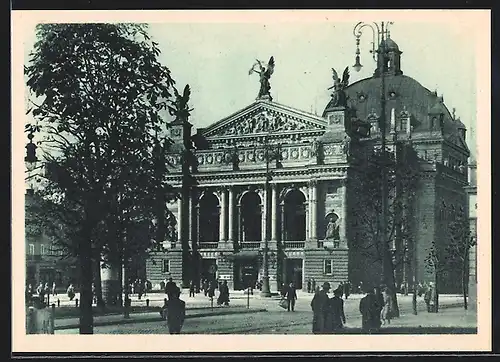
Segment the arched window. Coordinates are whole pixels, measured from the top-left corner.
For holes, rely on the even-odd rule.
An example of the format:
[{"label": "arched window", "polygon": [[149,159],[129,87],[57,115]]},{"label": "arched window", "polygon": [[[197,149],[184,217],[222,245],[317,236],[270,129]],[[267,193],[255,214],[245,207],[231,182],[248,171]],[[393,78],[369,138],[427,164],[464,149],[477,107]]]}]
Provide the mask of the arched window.
[{"label": "arched window", "polygon": [[242,227],[240,231],[241,241],[262,241],[262,228],[261,199],[259,195],[255,192],[251,191],[244,194],[241,199],[241,225]]},{"label": "arched window", "polygon": [[304,195],[301,191],[294,189],[287,193],[284,200],[284,233],[285,241],[306,241],[306,209],[305,204],[306,200]]},{"label": "arched window", "polygon": [[219,207],[219,201],[217,197],[212,193],[205,193],[200,200],[199,205],[199,242],[213,242],[219,240],[219,214],[220,216]]}]

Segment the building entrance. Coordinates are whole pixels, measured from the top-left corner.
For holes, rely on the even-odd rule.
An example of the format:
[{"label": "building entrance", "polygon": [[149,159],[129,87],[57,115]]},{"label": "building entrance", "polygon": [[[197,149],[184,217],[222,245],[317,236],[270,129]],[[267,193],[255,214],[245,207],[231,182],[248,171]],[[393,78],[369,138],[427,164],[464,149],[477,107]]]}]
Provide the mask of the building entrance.
[{"label": "building entrance", "polygon": [[303,260],[301,259],[285,259],[285,273],[286,271],[285,279],[285,283],[288,284],[293,281],[296,289],[302,289],[303,285],[302,286],[303,274],[302,266]]},{"label": "building entrance", "polygon": [[234,260],[234,290],[242,290],[250,286],[250,285],[254,286],[257,280],[258,274],[258,262],[257,258]]}]

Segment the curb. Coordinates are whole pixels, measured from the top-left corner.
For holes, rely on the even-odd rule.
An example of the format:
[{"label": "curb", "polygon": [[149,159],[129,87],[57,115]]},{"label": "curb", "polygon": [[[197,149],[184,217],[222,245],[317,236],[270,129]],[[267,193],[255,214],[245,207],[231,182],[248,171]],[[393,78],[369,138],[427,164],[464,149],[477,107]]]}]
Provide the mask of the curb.
[{"label": "curb", "polygon": [[[162,307],[160,306],[156,306],[158,307],[149,307],[153,309],[145,311],[130,311],[129,314],[134,314],[155,313],[160,311]],[[110,316],[123,315],[123,311],[119,311],[121,312],[111,312],[103,314],[95,315],[94,318],[98,317],[97,318]],[[55,320],[67,319],[74,318],[79,318],[79,313],[74,314],[76,315],[62,316],[58,316],[56,315]],[[208,306],[204,307],[198,307],[186,308],[187,311],[198,310],[204,310],[211,309],[211,306]],[[56,309],[56,313],[57,313],[57,307]]]},{"label": "curb", "polygon": [[[161,317],[151,317],[153,318],[130,319],[126,319],[114,321],[109,321],[97,322],[93,324],[94,327],[116,325],[131,324],[135,323],[156,322],[164,322],[165,320]],[[220,316],[238,314],[247,314],[252,313],[267,312],[267,309],[261,308],[256,309],[242,310],[237,312],[235,311],[229,311],[229,310],[218,313],[212,313],[210,312],[186,315],[185,319],[199,318],[203,317],[216,316]],[[54,329],[55,330],[79,329],[79,324],[69,324],[62,326],[55,326]]]}]

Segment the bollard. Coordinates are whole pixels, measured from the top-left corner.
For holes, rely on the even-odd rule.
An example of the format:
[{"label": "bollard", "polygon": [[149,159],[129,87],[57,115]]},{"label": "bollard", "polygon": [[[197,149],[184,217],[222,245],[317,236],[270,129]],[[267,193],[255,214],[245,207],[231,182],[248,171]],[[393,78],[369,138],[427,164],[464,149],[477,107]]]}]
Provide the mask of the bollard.
[{"label": "bollard", "polygon": [[50,326],[50,334],[55,334],[55,305],[53,302],[52,307],[51,313]]},{"label": "bollard", "polygon": [[47,294],[47,302],[46,306],[49,307],[50,305],[50,296],[51,295]]},{"label": "bollard", "polygon": [[250,293],[250,287],[247,291],[247,309],[249,309]]},{"label": "bollard", "polygon": [[149,307],[149,303],[150,303],[149,299],[146,299],[146,307]]},{"label": "bollard", "polygon": [[75,298],[75,304],[77,308],[79,304],[78,301],[79,303],[78,297],[76,300]]},{"label": "bollard", "polygon": [[213,297],[210,298],[211,302],[211,308],[213,311]]},{"label": "bollard", "polygon": [[57,307],[60,307],[60,301],[61,300],[57,299]]}]

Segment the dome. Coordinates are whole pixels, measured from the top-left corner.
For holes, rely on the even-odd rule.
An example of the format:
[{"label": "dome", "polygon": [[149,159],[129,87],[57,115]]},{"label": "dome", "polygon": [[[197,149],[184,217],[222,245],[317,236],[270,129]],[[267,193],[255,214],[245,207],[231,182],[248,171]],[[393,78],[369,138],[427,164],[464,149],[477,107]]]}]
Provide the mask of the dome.
[{"label": "dome", "polygon": [[[445,135],[451,135],[457,128],[457,122],[453,121],[450,113],[444,103],[440,102],[436,94],[423,86],[419,82],[412,78],[405,75],[386,75],[385,79],[386,99],[386,111],[387,128],[390,124],[391,109],[394,108],[397,116],[403,111],[409,112],[412,118],[412,123],[415,132],[424,131],[428,131],[428,126],[427,122],[431,109],[437,105],[440,113],[443,113],[444,117]],[[356,112],[356,118],[366,121],[373,114],[380,116],[381,112],[380,106],[381,88],[381,81],[380,77],[373,77],[363,79],[350,85],[344,90],[347,96],[347,105]],[[329,108],[327,104],[325,111]]]}]

